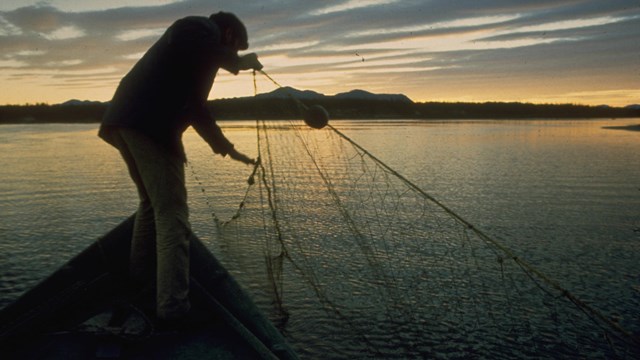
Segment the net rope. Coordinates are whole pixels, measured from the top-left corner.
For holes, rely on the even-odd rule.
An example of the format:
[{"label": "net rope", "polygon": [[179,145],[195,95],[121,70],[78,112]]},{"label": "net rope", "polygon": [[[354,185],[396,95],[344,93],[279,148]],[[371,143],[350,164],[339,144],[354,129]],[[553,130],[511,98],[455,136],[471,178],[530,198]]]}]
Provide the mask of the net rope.
[{"label": "net rope", "polygon": [[[479,229],[376,157],[331,124],[322,130],[312,130],[299,121],[255,121],[259,160],[252,170],[246,191],[235,214],[223,222],[212,212],[217,228],[218,241],[237,248],[246,259],[232,263],[232,272],[257,295],[260,305],[267,308],[303,358],[331,354],[330,358],[423,358],[427,357],[536,358],[543,357],[640,358],[638,336],[627,328],[637,331],[637,318],[621,323],[583,301],[520,257],[498,240]],[[264,270],[264,281],[257,281],[243,267],[250,263]],[[305,104],[292,97],[298,108],[305,109]],[[283,87],[265,73],[261,72],[277,86]],[[189,164],[206,197],[202,183]],[[324,309],[321,316],[309,309]],[[254,90],[258,93],[254,72]]]}]

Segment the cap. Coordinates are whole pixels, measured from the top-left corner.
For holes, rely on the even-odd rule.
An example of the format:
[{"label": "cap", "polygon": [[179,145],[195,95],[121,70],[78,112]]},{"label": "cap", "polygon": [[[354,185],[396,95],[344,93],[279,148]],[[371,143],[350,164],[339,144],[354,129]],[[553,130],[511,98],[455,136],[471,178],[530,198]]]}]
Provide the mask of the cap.
[{"label": "cap", "polygon": [[248,41],[248,37],[246,29],[243,23],[234,14],[220,11],[220,12],[210,15],[209,19],[216,23],[219,27],[223,30],[230,28],[239,42],[240,48],[242,50],[246,50],[249,46]]}]

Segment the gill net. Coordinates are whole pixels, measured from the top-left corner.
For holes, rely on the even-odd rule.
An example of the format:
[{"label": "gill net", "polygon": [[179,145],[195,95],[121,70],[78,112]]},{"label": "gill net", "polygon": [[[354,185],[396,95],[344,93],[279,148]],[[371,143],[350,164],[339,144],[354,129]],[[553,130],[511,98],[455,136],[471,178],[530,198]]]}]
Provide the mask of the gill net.
[{"label": "gill net", "polygon": [[236,258],[225,264],[281,328],[302,358],[381,358],[385,359],[438,358],[640,358],[639,340],[621,324],[583,302],[566,289],[405,178],[332,125],[314,131],[299,121],[257,121],[255,126],[260,162],[254,167],[236,213],[224,220],[212,213],[216,227],[216,240],[233,248]]}]

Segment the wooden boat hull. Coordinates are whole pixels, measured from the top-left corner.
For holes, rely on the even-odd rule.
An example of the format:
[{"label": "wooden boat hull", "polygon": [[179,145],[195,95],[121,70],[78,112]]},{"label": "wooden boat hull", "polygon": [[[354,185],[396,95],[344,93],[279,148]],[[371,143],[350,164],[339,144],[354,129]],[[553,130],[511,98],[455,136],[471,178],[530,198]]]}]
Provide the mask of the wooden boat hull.
[{"label": "wooden boat hull", "polygon": [[[296,359],[297,357],[280,333],[260,311],[246,293],[195,235],[190,236],[190,260],[191,284],[190,297],[192,304],[202,315],[203,322],[192,328],[188,327],[178,330],[159,331],[153,327],[153,289],[132,289],[128,281],[127,271],[133,221],[130,217],[75,257],[50,276],[0,312],[0,358],[56,358],[56,353],[60,351],[60,358],[172,358],[171,353],[182,358],[223,358]],[[144,330],[133,334],[122,328],[127,321]],[[78,327],[85,329],[105,317],[97,331],[78,331]]]}]

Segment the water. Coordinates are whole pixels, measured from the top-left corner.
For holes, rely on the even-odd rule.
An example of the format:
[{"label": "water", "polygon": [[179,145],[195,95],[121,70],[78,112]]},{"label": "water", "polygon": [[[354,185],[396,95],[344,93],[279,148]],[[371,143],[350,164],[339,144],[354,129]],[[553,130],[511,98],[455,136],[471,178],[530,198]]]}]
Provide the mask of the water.
[{"label": "water", "polygon": [[[335,121],[334,125],[379,158],[471,222],[497,238],[578,296],[638,330],[640,302],[640,266],[637,261],[640,233],[633,230],[640,227],[640,132],[608,130],[602,126],[636,124],[640,120],[524,121],[459,121],[433,122]],[[1,167],[0,193],[0,307],[7,304],[133,212],[137,202],[135,190],[116,151],[96,137],[97,125],[5,125],[0,128]],[[213,154],[193,132],[188,131],[184,138],[188,155],[199,181],[187,170],[193,229],[223,261],[244,265],[251,260],[242,244],[218,244],[210,214],[212,209],[222,218],[230,217],[242,198],[250,168]],[[311,328],[294,317],[290,321],[294,339],[305,339],[303,344],[293,344],[305,354],[318,357],[318,349],[331,349],[327,341],[339,342],[320,328],[334,329],[340,325],[320,320]],[[252,122],[222,122],[221,126],[239,150],[255,156],[256,140]],[[263,277],[263,263],[235,271],[251,290]],[[309,318],[323,319],[322,309],[305,309]],[[337,252],[332,261],[349,263],[351,255]],[[200,192],[205,187],[209,205]],[[400,343],[402,339],[383,340]]]},{"label": "water", "polygon": [[[509,243],[522,255],[531,260],[543,261],[545,256],[566,252],[569,258],[586,256],[599,259],[605,263],[611,260],[603,256],[604,249],[594,250],[612,243],[633,243],[636,238],[631,230],[640,224],[640,159],[637,155],[640,148],[640,132],[606,130],[601,127],[639,122],[634,119],[613,121],[488,121],[444,123],[412,123],[399,128],[392,125],[380,124],[374,127],[354,125],[353,131],[346,130],[356,141],[411,180],[476,225],[499,237],[510,238]],[[539,251],[546,246],[565,248],[549,251]],[[624,254],[609,254],[616,258]]]}]

